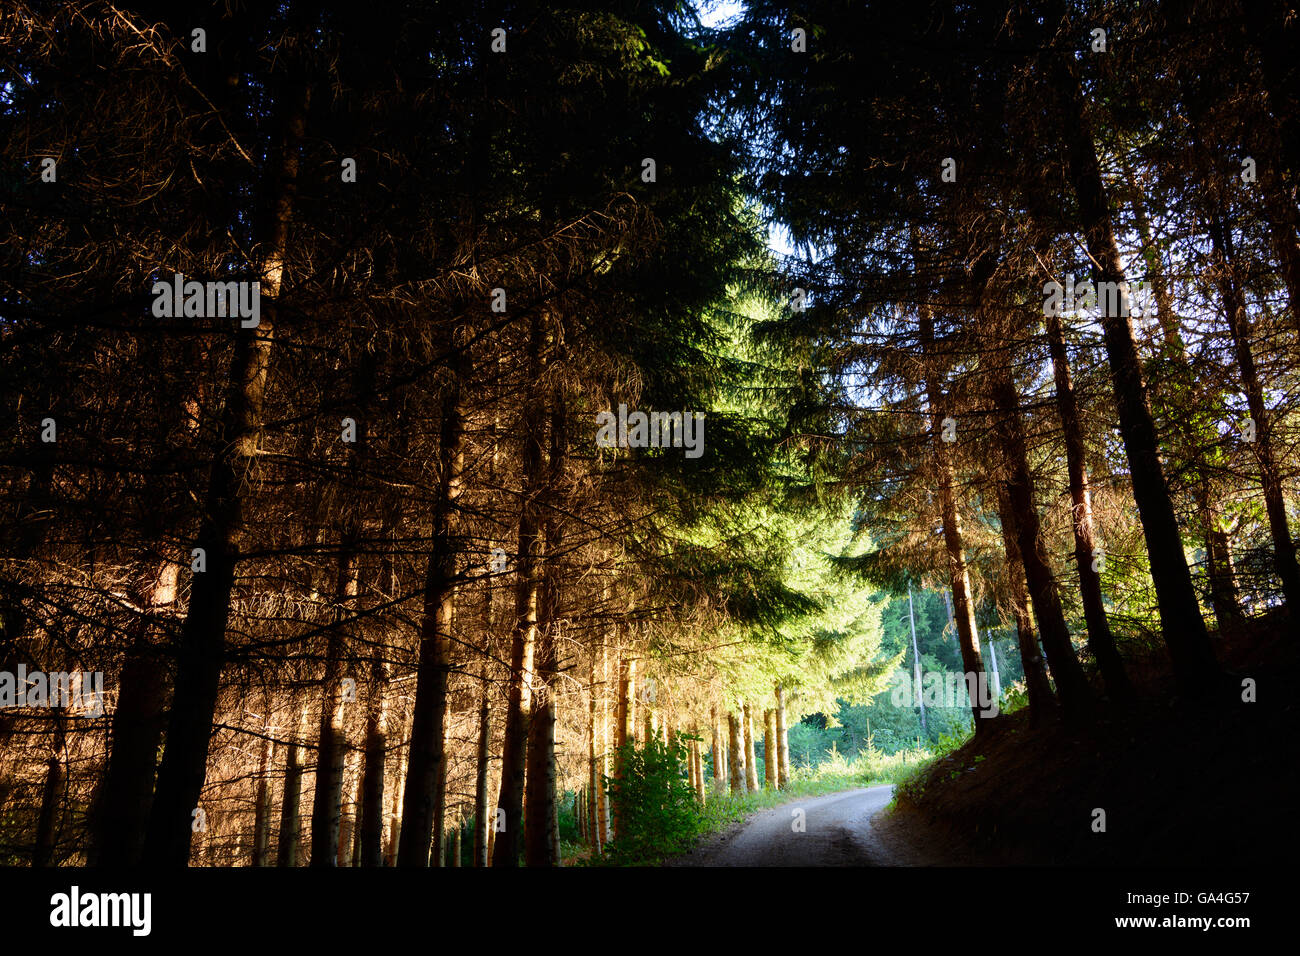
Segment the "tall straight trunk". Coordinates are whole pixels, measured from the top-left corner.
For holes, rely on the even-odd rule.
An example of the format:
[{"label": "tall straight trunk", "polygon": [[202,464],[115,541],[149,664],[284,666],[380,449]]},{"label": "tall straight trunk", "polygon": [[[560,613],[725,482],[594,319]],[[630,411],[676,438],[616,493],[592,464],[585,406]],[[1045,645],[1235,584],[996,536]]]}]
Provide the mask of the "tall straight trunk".
[{"label": "tall straight trunk", "polygon": [[489,833],[491,822],[489,790],[491,715],[489,693],[490,686],[486,678],[487,665],[485,661],[480,697],[476,759],[473,858],[475,867],[486,867],[489,863],[488,851]]},{"label": "tall straight trunk", "polygon": [[[542,469],[544,454],[544,402],[538,394],[530,394],[524,411],[521,497],[516,573],[515,622],[512,633],[509,692],[502,753],[502,779],[498,806],[504,813],[504,830],[495,836],[493,866],[517,867],[523,840],[523,811],[528,729],[533,706],[534,661],[538,631],[544,541],[540,496],[544,488]],[[531,319],[528,352],[529,381],[536,382],[541,374],[542,325],[539,315]]]},{"label": "tall straight trunk", "polygon": [[31,866],[44,869],[52,864],[57,841],[65,777],[66,749],[66,733],[62,709],[55,711],[52,749],[46,764],[46,773],[38,819]]},{"label": "tall straight trunk", "polygon": [[[543,565],[537,674],[544,699],[529,734],[525,823],[525,863],[531,867],[560,865],[558,822],[557,768],[555,750],[557,714],[556,690],[560,649],[556,640],[560,591],[558,556],[561,546],[561,531],[557,510],[548,508],[543,519]],[[546,481],[547,494],[555,494],[563,475],[567,438],[564,396],[557,387],[552,393],[550,404],[549,450]]]},{"label": "tall straight trunk", "polygon": [[[620,668],[616,722],[616,747],[613,765],[612,780],[621,781],[623,777],[624,749],[634,738],[635,717],[634,708],[636,688],[636,659],[623,656],[620,661]],[[622,823],[621,800],[614,800],[611,807],[612,816],[613,838],[617,839],[622,833]]]},{"label": "tall straight trunk", "polygon": [[373,654],[366,729],[364,775],[362,785],[362,808],[360,828],[361,849],[359,863],[365,867],[379,867],[383,865],[384,806],[387,764],[386,757],[388,734],[388,668],[381,655],[380,648],[376,648]]},{"label": "tall straight trunk", "polygon": [[1094,283],[1106,282],[1120,291],[1115,296],[1102,296],[1101,322],[1119,418],[1119,426],[1131,475],[1133,491],[1145,537],[1165,642],[1181,685],[1190,690],[1201,690],[1219,671],[1200,611],[1160,456],[1158,442],[1137,347],[1134,340],[1122,262],[1112,227],[1110,208],[1077,76],[1065,58],[1055,57],[1050,68],[1058,89],[1063,93],[1067,115],[1059,130],[1065,145],[1086,247],[1093,264]]},{"label": "tall straight trunk", "polygon": [[607,641],[602,638],[600,649],[600,681],[598,697],[598,721],[599,735],[597,743],[598,750],[597,773],[593,803],[596,809],[597,821],[596,836],[599,842],[599,846],[603,848],[609,842],[609,808],[605,779],[609,772],[608,757],[610,746],[610,734],[606,688],[609,686],[609,660]]},{"label": "tall straight trunk", "polygon": [[1085,717],[1092,708],[1092,692],[1074,650],[1060,601],[1055,576],[1047,557],[1047,548],[1042,536],[1028,460],[1019,400],[1013,381],[1008,350],[992,374],[992,400],[997,413],[994,426],[1004,458],[1005,482],[1010,505],[1008,515],[1014,522],[1013,528],[1028,581],[1030,597],[1045,653],[1049,662],[1064,716],[1073,720]]},{"label": "tall straight trunk", "polygon": [[143,637],[125,662],[119,687],[118,703],[113,716],[111,744],[103,783],[97,798],[93,822],[97,866],[131,866],[140,863],[152,802],[157,755],[163,732],[166,694],[165,668],[156,651]]},{"label": "tall straight trunk", "polygon": [[1046,316],[1046,327],[1056,386],[1056,401],[1065,439],[1068,475],[1072,506],[1072,522],[1075,561],[1088,636],[1088,647],[1097,663],[1108,692],[1116,698],[1125,699],[1131,696],[1131,688],[1113,637],[1104,608],[1100,574],[1094,567],[1096,542],[1081,418],[1072,382],[1060,316]]},{"label": "tall straight trunk", "polygon": [[300,822],[299,815],[301,796],[301,784],[303,772],[303,748],[308,732],[308,706],[302,705],[297,735],[289,746],[287,753],[277,855],[277,867],[292,867],[298,865],[300,842]]},{"label": "tall straight trunk", "polygon": [[244,522],[243,501],[248,492],[246,478],[258,454],[277,309],[297,185],[298,147],[305,133],[310,88],[303,84],[291,95],[282,132],[279,163],[274,175],[274,199],[261,270],[260,293],[264,303],[257,328],[239,331],[230,368],[217,453],[212,461],[197,544],[206,554],[207,570],[193,577],[188,611],[181,633],[171,709],[142,858],[150,866],[186,866],[190,857],[192,815],[200,801],[225,652],[225,637]]},{"label": "tall straight trunk", "polygon": [[[1197,503],[1199,526],[1206,554],[1211,606],[1221,633],[1232,632],[1244,618],[1237,595],[1228,536],[1220,527],[1217,507],[1214,503],[1210,473],[1202,465],[1194,479],[1193,488]],[[1162,260],[1157,256],[1149,274],[1163,336],[1164,360],[1172,362],[1177,368],[1180,380],[1186,384],[1198,408],[1216,400],[1209,395],[1201,379],[1187,362],[1185,344],[1168,285]],[[1144,252],[1157,249],[1140,191],[1135,190],[1131,202]],[[1193,449],[1213,439],[1213,435],[1201,436],[1193,434],[1182,439]],[[1121,166],[1125,176],[1132,181],[1134,172],[1126,165]],[[1159,389],[1153,389],[1152,399],[1157,402],[1163,398]],[[1194,450],[1189,454],[1199,458]]]},{"label": "tall straight trunk", "polygon": [[530,867],[559,866],[558,845],[553,838],[552,831],[557,812],[556,769],[554,750],[556,725],[555,701],[550,687],[543,692],[543,699],[536,705],[529,729],[525,815],[525,864]]},{"label": "tall straight trunk", "polygon": [[[932,426],[931,440],[935,451],[943,529],[953,607],[953,615],[963,666],[968,681],[984,681],[984,666],[981,658],[959,512],[956,503],[954,470],[947,443],[942,440],[943,421],[947,417],[944,395],[940,380],[931,363],[926,361],[926,398],[931,410]],[[933,317],[928,302],[919,305],[919,338],[923,354],[929,360],[933,360],[935,349]],[[992,714],[985,714],[975,701],[971,701],[975,732],[981,734]]]},{"label": "tall straight trunk", "polygon": [[584,824],[588,833],[588,841],[598,855],[601,851],[602,844],[598,821],[599,806],[596,798],[601,782],[602,775],[598,766],[599,745],[598,670],[598,658],[603,655],[603,642],[599,649],[593,644],[591,651],[588,690],[588,729],[587,740],[588,762],[587,792],[589,796],[585,810]]},{"label": "tall straight trunk", "polygon": [[262,740],[255,801],[254,835],[251,865],[255,867],[264,867],[268,865],[270,853],[270,836],[272,808],[272,798],[269,776],[271,766],[274,759],[274,742],[269,736]]},{"label": "tall straight trunk", "polygon": [[463,373],[468,361],[455,350],[455,342],[450,343],[456,356],[452,382],[442,401],[439,458],[440,471],[432,522],[432,538],[424,582],[419,659],[397,865],[406,868],[424,868],[430,864],[431,842],[442,839],[438,828],[446,769],[445,744],[451,637],[455,606],[459,544],[452,531],[455,504],[461,493],[464,462],[464,419],[460,404]]},{"label": "tall straight trunk", "polygon": [[[1278,463],[1273,417],[1264,401],[1264,391],[1255,361],[1250,335],[1250,321],[1246,310],[1244,293],[1236,274],[1236,257],[1231,233],[1216,211],[1210,224],[1211,241],[1219,267],[1219,287],[1224,300],[1224,310],[1233,343],[1240,378],[1255,429],[1255,440],[1252,447],[1260,468],[1260,479],[1273,545],[1273,563],[1289,608],[1300,608],[1300,567],[1289,526],[1282,476]],[[1218,188],[1212,187],[1209,194],[1217,200]]]},{"label": "tall straight trunk", "polygon": [[721,792],[725,787],[723,748],[721,744],[722,738],[719,727],[719,719],[716,706],[712,706],[710,712],[711,733],[712,783],[714,792]]},{"label": "tall straight trunk", "polygon": [[764,710],[764,787],[769,790],[777,789],[776,742],[775,711],[769,708]]},{"label": "tall straight trunk", "polygon": [[777,705],[775,715],[776,719],[778,787],[783,790],[788,788],[790,778],[789,755],[789,745],[786,706],[783,686],[779,681],[775,686],[775,695]]},{"label": "tall straight trunk", "polygon": [[745,786],[744,765],[742,753],[742,734],[738,717],[735,713],[729,711],[727,715],[729,739],[730,788],[733,795],[745,793]]},{"label": "tall straight trunk", "polygon": [[[327,641],[326,668],[322,688],[318,738],[316,774],[311,825],[311,867],[335,867],[339,855],[342,829],[344,774],[347,745],[345,729],[346,703],[342,689],[343,635],[340,630],[341,622],[337,622]],[[345,546],[340,563],[337,598],[339,611],[345,615],[354,602],[358,588],[356,553]]]},{"label": "tall straight trunk", "polygon": [[461,867],[463,824],[458,818],[452,830],[448,863],[448,867]]},{"label": "tall straight trunk", "polygon": [[749,792],[756,792],[759,788],[757,774],[756,755],[753,732],[752,710],[749,703],[745,702],[742,706],[744,756],[746,775],[746,787]]},{"label": "tall straight trunk", "polygon": [[340,804],[339,823],[339,834],[337,842],[337,865],[341,867],[350,867],[354,865],[355,834],[358,827],[357,817],[359,776],[356,772],[356,753],[347,753],[341,778],[343,797]]},{"label": "tall straight trunk", "polygon": [[999,482],[997,496],[1008,584],[1017,634],[1019,651],[1029,704],[1031,722],[1036,725],[1044,723],[1057,708],[1029,611],[1029,599],[1024,566],[1015,530],[1015,515],[1007,487]]}]

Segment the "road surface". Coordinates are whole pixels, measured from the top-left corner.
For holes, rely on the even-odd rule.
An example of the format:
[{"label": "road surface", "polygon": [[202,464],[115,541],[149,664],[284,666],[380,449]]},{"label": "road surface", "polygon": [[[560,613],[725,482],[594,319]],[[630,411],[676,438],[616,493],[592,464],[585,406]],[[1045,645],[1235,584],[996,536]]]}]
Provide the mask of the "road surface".
[{"label": "road surface", "polygon": [[695,850],[671,862],[673,866],[779,867],[908,865],[919,861],[898,858],[897,850],[884,840],[871,819],[890,802],[893,786],[886,784],[819,797],[801,799],[757,814],[724,832],[705,838]]}]

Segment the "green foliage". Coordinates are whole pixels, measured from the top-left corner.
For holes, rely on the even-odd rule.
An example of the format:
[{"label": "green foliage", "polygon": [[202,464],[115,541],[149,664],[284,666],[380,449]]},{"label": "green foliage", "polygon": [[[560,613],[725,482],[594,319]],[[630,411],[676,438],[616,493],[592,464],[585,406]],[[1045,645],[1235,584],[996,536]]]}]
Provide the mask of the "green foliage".
[{"label": "green foliage", "polygon": [[653,737],[643,749],[631,742],[618,750],[614,759],[621,761],[621,778],[607,778],[609,797],[617,811],[621,831],[606,849],[606,862],[615,865],[653,865],[668,856],[685,851],[702,830],[696,800],[687,775],[687,737],[678,734],[668,746]]}]

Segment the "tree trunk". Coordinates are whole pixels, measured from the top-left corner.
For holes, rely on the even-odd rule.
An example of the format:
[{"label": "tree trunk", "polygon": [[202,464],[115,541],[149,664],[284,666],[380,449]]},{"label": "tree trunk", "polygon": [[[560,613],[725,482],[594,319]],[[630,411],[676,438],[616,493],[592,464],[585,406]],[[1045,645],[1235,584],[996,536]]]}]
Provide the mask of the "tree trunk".
[{"label": "tree trunk", "polygon": [[776,742],[775,711],[771,709],[764,709],[764,766],[765,772],[764,787],[769,790],[777,789]]},{"label": "tree trunk", "polygon": [[1093,262],[1093,282],[1113,283],[1119,294],[1102,297],[1101,321],[1119,417],[1119,427],[1130,469],[1134,495],[1144,532],[1165,642],[1181,684],[1188,690],[1200,690],[1219,673],[1199,607],[1183,548],[1182,539],[1160,459],[1158,441],[1130,318],[1121,257],[1112,230],[1109,202],[1099,168],[1091,127],[1086,118],[1082,93],[1069,62],[1059,57],[1052,61],[1055,82],[1065,97],[1067,120],[1061,125],[1087,250]]},{"label": "tree trunk", "polygon": [[[967,682],[984,680],[984,668],[981,658],[959,512],[956,505],[953,467],[950,454],[941,436],[945,417],[944,394],[938,376],[928,360],[926,366],[926,392],[932,420],[932,441],[935,451],[944,539],[947,556],[955,626]],[[933,319],[929,305],[923,302],[919,308],[919,337],[923,355],[932,360],[935,350]],[[976,701],[971,701],[975,732],[980,733],[993,714],[984,713]]]},{"label": "tree trunk", "polygon": [[277,867],[292,867],[298,865],[300,842],[299,812],[301,796],[301,781],[303,773],[302,747],[308,733],[308,706],[302,705],[296,739],[288,746],[277,856]]},{"label": "tree trunk", "polygon": [[599,742],[599,717],[597,701],[598,693],[598,657],[603,655],[603,642],[599,649],[593,644],[591,651],[588,691],[588,732],[587,736],[588,766],[587,792],[589,796],[585,810],[584,825],[588,833],[588,840],[597,855],[601,852],[602,844],[598,823],[599,806],[596,798],[601,782],[601,772],[598,766]]},{"label": "tree trunk", "polygon": [[720,731],[719,719],[716,706],[712,706],[710,711],[712,740],[711,744],[712,770],[713,789],[715,793],[723,791],[726,786],[722,741],[722,735]]},{"label": "tree trunk", "polygon": [[36,837],[33,850],[32,864],[33,868],[44,868],[52,865],[57,842],[65,777],[66,747],[66,737],[63,713],[60,709],[54,713],[53,747],[46,765],[46,775],[38,817]]},{"label": "tree trunk", "polygon": [[376,648],[373,654],[366,730],[364,776],[362,784],[362,797],[360,866],[377,867],[383,866],[384,849],[383,845],[388,710],[388,668],[382,659],[380,649]]},{"label": "tree trunk", "polygon": [[730,781],[730,787],[732,795],[738,795],[745,792],[745,786],[744,765],[742,753],[742,734],[739,720],[734,712],[728,712]]},{"label": "tree trunk", "polygon": [[433,532],[424,585],[419,659],[397,866],[420,869],[430,864],[431,842],[442,839],[438,828],[445,773],[445,742],[447,711],[447,692],[452,626],[455,608],[458,544],[452,532],[453,513],[462,489],[464,458],[464,420],[460,406],[464,356],[459,357],[452,381],[443,400],[439,456],[440,472],[433,517]]},{"label": "tree trunk", "polygon": [[239,332],[230,368],[218,451],[212,463],[197,544],[206,554],[207,570],[193,577],[189,606],[179,642],[178,664],[166,737],[142,858],[150,866],[186,866],[190,856],[192,812],[199,806],[225,654],[225,636],[244,521],[242,503],[247,491],[247,476],[259,452],[265,394],[270,368],[277,302],[281,289],[298,169],[297,147],[305,133],[310,88],[301,84],[287,113],[274,189],[275,201],[262,264],[260,294],[267,304],[261,311],[259,327]]},{"label": "tree trunk", "polygon": [[[1273,563],[1289,608],[1300,608],[1300,566],[1289,527],[1282,475],[1278,466],[1272,416],[1266,405],[1250,339],[1250,323],[1241,286],[1237,280],[1234,249],[1231,234],[1219,216],[1214,215],[1210,224],[1211,241],[1219,267],[1219,285],[1224,301],[1224,311],[1233,342],[1240,377],[1255,430],[1255,440],[1252,447],[1260,468],[1260,478],[1273,545]],[[1218,189],[1210,189],[1211,196],[1217,199]]]},{"label": "tree trunk", "polygon": [[775,685],[776,705],[777,758],[778,784],[779,789],[784,790],[788,788],[790,777],[788,729],[783,685],[779,682]]},{"label": "tree trunk", "polygon": [[1056,709],[1056,704],[1030,616],[1028,594],[1024,566],[1015,532],[1015,517],[1007,487],[998,483],[998,505],[1006,562],[1006,570],[1014,620],[1016,625],[1019,650],[1029,703],[1031,724],[1042,725]]},{"label": "tree trunk", "polygon": [[757,774],[756,755],[753,732],[752,711],[750,704],[746,702],[742,704],[743,726],[744,755],[746,774],[746,787],[749,792],[756,792],[759,788]]},{"label": "tree trunk", "polygon": [[1057,406],[1064,433],[1073,518],[1072,522],[1075,561],[1088,636],[1089,649],[1097,663],[1107,690],[1115,699],[1129,699],[1132,690],[1114,642],[1104,607],[1100,573],[1093,569],[1097,545],[1095,534],[1081,418],[1073,388],[1060,316],[1046,316],[1046,326],[1055,379]]},{"label": "tree trunk", "polygon": [[[510,686],[503,744],[501,787],[498,806],[504,813],[504,831],[495,836],[493,866],[517,867],[523,840],[523,809],[528,730],[533,704],[534,659],[537,641],[544,542],[539,498],[544,488],[542,469],[543,459],[544,403],[539,395],[531,394],[524,412],[522,480],[516,579],[515,621],[511,647]],[[536,383],[541,373],[540,355],[542,332],[540,318],[535,315],[531,320],[528,352],[529,380]]]},{"label": "tree trunk", "polygon": [[272,797],[270,789],[269,773],[274,759],[273,739],[266,737],[262,742],[256,791],[253,848],[251,865],[255,867],[264,867],[268,865],[270,853],[270,824],[272,812]]},{"label": "tree trunk", "polygon": [[[618,782],[623,779],[624,748],[633,740],[635,723],[634,705],[636,689],[636,659],[623,656],[620,663],[619,693],[616,716],[616,747],[612,778]],[[612,801],[613,837],[616,841],[622,832],[621,800]]]},{"label": "tree trunk", "polygon": [[1019,399],[1013,384],[1009,350],[992,374],[992,398],[997,414],[993,426],[1003,452],[1005,473],[1003,477],[1010,505],[1007,516],[1014,520],[1013,528],[1028,582],[1031,601],[1064,716],[1071,720],[1085,719],[1091,711],[1093,695],[1074,650],[1060,601],[1054,573],[1048,560],[1038,515],[1023,429]]}]

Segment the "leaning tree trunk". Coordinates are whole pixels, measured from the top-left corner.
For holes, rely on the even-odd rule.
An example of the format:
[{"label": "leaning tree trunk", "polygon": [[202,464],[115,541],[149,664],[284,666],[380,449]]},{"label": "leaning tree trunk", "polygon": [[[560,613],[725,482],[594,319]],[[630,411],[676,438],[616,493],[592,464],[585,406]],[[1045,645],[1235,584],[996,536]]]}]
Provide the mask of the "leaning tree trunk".
[{"label": "leaning tree trunk", "polygon": [[192,814],[200,804],[225,652],[225,633],[231,605],[239,543],[244,527],[243,500],[248,492],[246,479],[258,454],[278,301],[281,289],[298,173],[298,145],[304,137],[310,87],[301,84],[287,116],[274,189],[275,199],[261,272],[260,294],[269,302],[261,311],[259,326],[239,333],[230,367],[218,452],[212,462],[197,545],[206,555],[206,572],[194,575],[188,610],[180,639],[171,710],[142,859],[151,866],[186,866],[190,857]]},{"label": "leaning tree trunk", "polygon": [[992,374],[991,390],[995,411],[994,429],[1003,453],[1004,480],[1010,506],[1006,515],[1014,521],[1013,529],[1028,582],[1031,602],[1064,716],[1072,721],[1085,718],[1092,709],[1092,692],[1074,650],[1060,601],[1055,575],[1050,565],[1035,501],[1019,402],[1009,365],[1011,357],[1009,349],[1004,351]]},{"label": "leaning tree trunk", "polygon": [[998,488],[998,504],[1012,614],[1016,625],[1019,652],[1026,684],[1031,724],[1042,725],[1056,709],[1056,703],[1030,617],[1029,602],[1024,566],[1015,530],[1015,515],[1007,488],[1000,484]]},{"label": "leaning tree trunk", "polygon": [[1112,228],[1110,208],[1079,83],[1066,58],[1055,57],[1051,68],[1056,87],[1061,91],[1068,116],[1059,129],[1064,142],[1087,251],[1093,263],[1093,280],[1117,290],[1113,296],[1102,296],[1101,323],[1132,487],[1146,541],[1164,639],[1181,685],[1190,690],[1202,689],[1218,672],[1184,552],[1181,534],[1160,459],[1158,440],[1130,317],[1122,261]]},{"label": "leaning tree trunk", "polygon": [[[1235,272],[1235,258],[1232,236],[1218,215],[1212,217],[1210,228],[1211,241],[1220,269],[1219,283],[1243,389],[1255,428],[1255,438],[1252,447],[1260,468],[1260,479],[1273,545],[1273,561],[1288,607],[1300,609],[1300,566],[1289,526],[1282,475],[1278,463],[1273,417],[1267,407],[1250,339],[1250,322],[1246,310],[1244,294]],[[1211,196],[1217,198],[1217,187],[1211,187]]]},{"label": "leaning tree trunk", "polygon": [[1100,573],[1094,569],[1097,547],[1086,463],[1082,421],[1073,387],[1060,317],[1052,314],[1045,319],[1056,387],[1056,400],[1065,439],[1068,475],[1072,505],[1072,522],[1075,561],[1088,636],[1088,647],[1097,663],[1108,692],[1116,698],[1125,699],[1131,696],[1131,688],[1111,632],[1104,607]]},{"label": "leaning tree trunk", "polygon": [[[963,665],[968,681],[984,681],[984,668],[980,652],[960,517],[956,502],[954,470],[948,445],[942,438],[943,424],[947,416],[944,406],[944,395],[939,378],[932,365],[935,349],[933,317],[928,303],[922,302],[919,307],[919,337],[926,367],[925,373],[927,400],[931,410],[932,425],[931,438],[936,459],[943,530],[953,605],[953,614]],[[977,700],[971,700],[975,732],[981,733],[991,715],[979,707]]]}]

